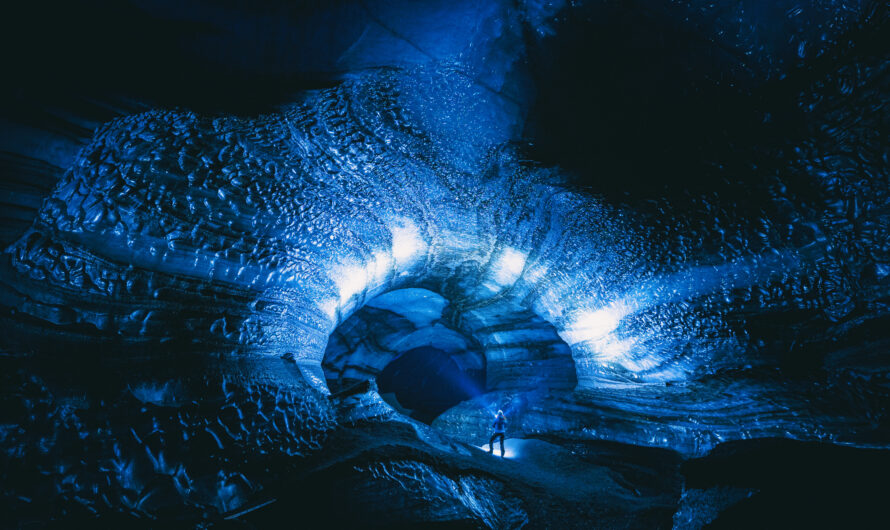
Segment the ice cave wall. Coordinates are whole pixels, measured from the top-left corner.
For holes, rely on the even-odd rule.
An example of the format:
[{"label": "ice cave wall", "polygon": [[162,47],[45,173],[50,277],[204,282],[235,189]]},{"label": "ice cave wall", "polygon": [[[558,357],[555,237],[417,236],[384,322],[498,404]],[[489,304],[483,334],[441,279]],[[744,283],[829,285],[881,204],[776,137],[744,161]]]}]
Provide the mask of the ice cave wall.
[{"label": "ice cave wall", "polygon": [[[592,200],[550,183],[552,172],[518,167],[503,149],[459,146],[478,156],[456,156],[449,144],[444,157],[434,146],[441,138],[412,130],[411,102],[399,101],[399,83],[422,76],[415,71],[409,76],[386,73],[316,94],[284,114],[247,122],[236,119],[205,119],[185,113],[154,113],[125,119],[102,130],[46,204],[35,227],[10,249],[12,268],[40,286],[17,285],[12,294],[21,310],[57,324],[89,324],[101,331],[161,339],[187,336],[262,353],[292,353],[309,374],[316,374],[327,337],[337,324],[373,295],[399,286],[426,285],[458,293],[470,304],[498,296],[521,300],[531,295],[540,302],[525,302],[568,331],[570,314],[580,308],[553,307],[546,300],[560,296],[556,289],[587,290],[593,273],[544,282],[553,267],[536,263],[556,258],[564,246],[586,256],[599,252],[601,268],[611,265],[618,277],[621,257],[604,245],[624,237],[604,210]],[[574,221],[597,240],[580,245],[581,233],[566,233],[570,209],[585,209]],[[208,311],[208,298],[230,306],[230,312]],[[473,114],[468,97],[456,112]],[[120,312],[106,309],[125,296]],[[532,294],[547,284],[546,293]]]},{"label": "ice cave wall", "polygon": [[[570,513],[579,526],[653,526],[707,521],[752,490],[732,485],[733,451],[754,450],[740,462],[748,474],[797,479],[770,487],[797,491],[802,513],[818,498],[831,505],[869,489],[857,472],[881,470],[872,456],[834,476],[817,444],[787,444],[771,474],[770,444],[727,444],[696,464],[728,482],[682,479],[678,462],[731,440],[776,436],[887,448],[890,264],[888,200],[886,5],[863,1],[513,1],[172,2],[88,3],[37,14],[38,25],[0,32],[22,67],[0,89],[0,242],[0,359],[0,508],[16,522],[170,521],[202,526],[256,508],[252,516],[336,524],[336,517],[396,525],[444,521],[489,527],[544,526]],[[434,346],[463,370],[486,370],[481,392],[423,425],[399,415],[370,382],[416,347]],[[506,408],[511,436],[540,449],[557,433],[574,460],[560,463],[544,453],[548,465],[576,467],[582,483],[607,486],[575,503],[557,502],[537,485],[528,491],[467,445],[486,443],[491,411]],[[125,39],[146,18],[145,49]],[[598,439],[672,450],[586,443]],[[43,37],[49,52],[31,61]],[[881,506],[867,491],[860,505]],[[120,24],[102,24],[109,11]]]},{"label": "ice cave wall", "polygon": [[[362,72],[347,75],[337,87],[308,92],[279,112],[256,117],[212,116],[186,111],[152,111],[107,122],[77,156],[40,210],[32,228],[4,252],[1,303],[11,309],[9,348],[29,349],[112,339],[129,351],[204,351],[227,354],[234,364],[249,358],[246,377],[273,378],[281,383],[326,388],[321,363],[330,334],[363,304],[388,291],[415,287],[441,293],[471,308],[486,327],[507,321],[492,307],[527,313],[548,322],[570,349],[578,391],[624,415],[631,411],[647,417],[648,427],[627,435],[633,440],[670,445],[680,441],[653,439],[651,423],[680,417],[695,433],[717,427],[725,438],[787,431],[796,436],[830,437],[876,426],[872,402],[861,408],[860,399],[884,383],[870,378],[886,366],[878,352],[886,340],[869,334],[887,318],[887,297],[886,148],[873,133],[882,115],[880,87],[887,65],[865,52],[851,51],[845,67],[809,79],[794,101],[808,116],[804,133],[776,152],[782,169],[749,168],[766,181],[767,201],[748,209],[733,208],[724,197],[676,195],[642,205],[613,204],[576,189],[559,169],[537,166],[513,143],[523,128],[530,80],[516,66],[523,25],[549,13],[530,4],[517,13],[496,2],[478,32],[458,32],[411,60],[363,61],[394,48],[369,34],[347,55]],[[756,76],[760,83],[789,56],[784,44],[775,48],[738,35],[738,49],[764,47],[761,57],[772,65]],[[572,397],[558,427],[587,428],[591,422]],[[823,385],[844,398],[830,410],[816,398]],[[796,369],[812,357],[823,372],[816,383]],[[528,428],[546,428],[543,412]],[[507,362],[522,360],[519,349],[504,356]],[[537,38],[545,38],[552,26],[541,24]]]}]

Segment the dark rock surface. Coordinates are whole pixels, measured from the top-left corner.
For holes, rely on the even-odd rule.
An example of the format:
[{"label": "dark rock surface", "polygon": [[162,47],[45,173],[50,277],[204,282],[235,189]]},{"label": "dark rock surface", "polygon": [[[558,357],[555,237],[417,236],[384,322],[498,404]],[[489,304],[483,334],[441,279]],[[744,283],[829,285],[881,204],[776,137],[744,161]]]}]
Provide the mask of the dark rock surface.
[{"label": "dark rock surface", "polygon": [[890,468],[890,453],[886,450],[865,449],[783,439],[761,439],[742,442],[731,442],[721,445],[707,456],[685,462],[683,468],[687,491],[733,490],[746,492],[742,497],[720,512],[709,524],[712,528],[763,527],[828,527],[847,526],[863,528],[876,528],[882,526],[885,519],[883,500],[890,491],[885,479]]}]

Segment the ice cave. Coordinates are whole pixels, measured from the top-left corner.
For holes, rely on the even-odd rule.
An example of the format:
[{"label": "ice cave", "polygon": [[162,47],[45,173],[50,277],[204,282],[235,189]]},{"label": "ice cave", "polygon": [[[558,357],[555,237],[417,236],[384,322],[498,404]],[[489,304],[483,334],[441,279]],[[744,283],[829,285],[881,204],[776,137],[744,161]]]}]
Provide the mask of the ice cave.
[{"label": "ice cave", "polygon": [[0,126],[0,526],[12,528],[676,528],[886,528],[890,447],[890,4],[879,0],[100,0],[93,2],[32,2],[6,10]]}]

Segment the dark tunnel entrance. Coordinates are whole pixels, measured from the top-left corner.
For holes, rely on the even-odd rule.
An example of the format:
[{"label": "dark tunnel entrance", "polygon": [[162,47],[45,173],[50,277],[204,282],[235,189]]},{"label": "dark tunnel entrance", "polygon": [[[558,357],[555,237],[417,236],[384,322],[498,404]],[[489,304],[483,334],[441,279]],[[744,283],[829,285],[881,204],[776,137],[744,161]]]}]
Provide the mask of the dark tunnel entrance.
[{"label": "dark tunnel entrance", "polygon": [[480,370],[470,371],[463,371],[449,354],[433,346],[423,346],[406,352],[388,364],[377,377],[377,384],[381,397],[396,408],[401,407],[402,412],[422,422],[430,423],[442,413],[461,402],[484,393],[485,385],[485,372]]},{"label": "dark tunnel entrance", "polygon": [[491,403],[505,403],[518,396],[546,396],[552,391],[572,391],[577,383],[576,370],[571,351],[552,325],[528,308],[508,299],[493,299],[469,304],[465,299],[453,301],[435,292],[420,288],[407,288],[390,291],[374,298],[342,322],[330,335],[322,364],[327,385],[331,393],[347,392],[360,382],[375,381],[379,396],[401,414],[429,424],[454,408],[485,416]]},{"label": "dark tunnel entrance", "polygon": [[482,345],[470,334],[456,325],[447,298],[427,289],[410,288],[390,291],[371,300],[339,325],[330,336],[323,362],[323,368],[328,387],[335,394],[361,381],[374,380],[381,397],[398,412],[428,424],[445,411],[461,402],[486,392],[486,360]]}]

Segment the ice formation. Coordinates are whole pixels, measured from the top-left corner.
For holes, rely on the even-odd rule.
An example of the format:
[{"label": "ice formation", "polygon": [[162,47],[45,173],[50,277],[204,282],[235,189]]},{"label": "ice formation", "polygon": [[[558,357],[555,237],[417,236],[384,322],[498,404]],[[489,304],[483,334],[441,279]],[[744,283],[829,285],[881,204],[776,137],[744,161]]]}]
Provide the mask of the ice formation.
[{"label": "ice formation", "polygon": [[[461,455],[444,434],[480,445],[493,408],[508,407],[513,434],[543,437],[569,432],[580,440],[605,440],[676,451],[685,457],[700,457],[722,442],[774,436],[886,448],[887,363],[885,334],[890,278],[886,135],[880,133],[886,110],[886,59],[851,47],[830,71],[813,70],[790,99],[805,124],[779,146],[740,148],[744,164],[716,167],[713,178],[731,181],[747,170],[754,185],[621,199],[578,186],[569,170],[531,159],[523,127],[534,113],[536,71],[527,64],[531,46],[553,40],[575,8],[530,0],[381,10],[336,61],[347,72],[331,87],[305,91],[275,112],[252,116],[208,114],[186,110],[152,110],[120,117],[101,125],[42,203],[31,226],[2,253],[0,303],[6,310],[5,350],[23,358],[3,384],[33,391],[0,439],[9,456],[59,462],[57,493],[82,498],[91,512],[122,505],[134,513],[159,513],[176,498],[195,509],[230,514],[263,496],[262,478],[243,469],[273,469],[282,457],[316,459],[336,425],[383,419],[413,428],[427,446]],[[707,2],[643,2],[670,20],[690,20],[722,38],[719,48],[754,58],[749,62],[719,57],[717,65],[747,87],[765,87],[811,56],[837,53],[832,44],[860,20],[832,2],[787,6],[787,19],[801,26],[790,43],[759,27],[773,16],[753,9],[726,14]],[[391,521],[461,519],[496,529],[529,524],[529,507],[495,479],[417,459],[410,452],[358,463],[345,483],[361,506],[374,506],[372,490],[420,483],[414,495],[435,507],[421,515],[408,498]],[[392,399],[381,399],[374,381],[391,362],[420,347],[434,347],[477,384],[466,399],[435,419],[432,429],[406,422]],[[96,412],[114,393],[77,404],[28,370],[33,351],[61,360],[96,359],[127,396],[105,416]],[[213,459],[229,449],[244,457],[244,467]],[[541,454],[565,456],[540,441]],[[95,412],[87,426],[75,410]],[[127,406],[142,411],[125,419]],[[722,26],[739,21],[731,35]]]}]

